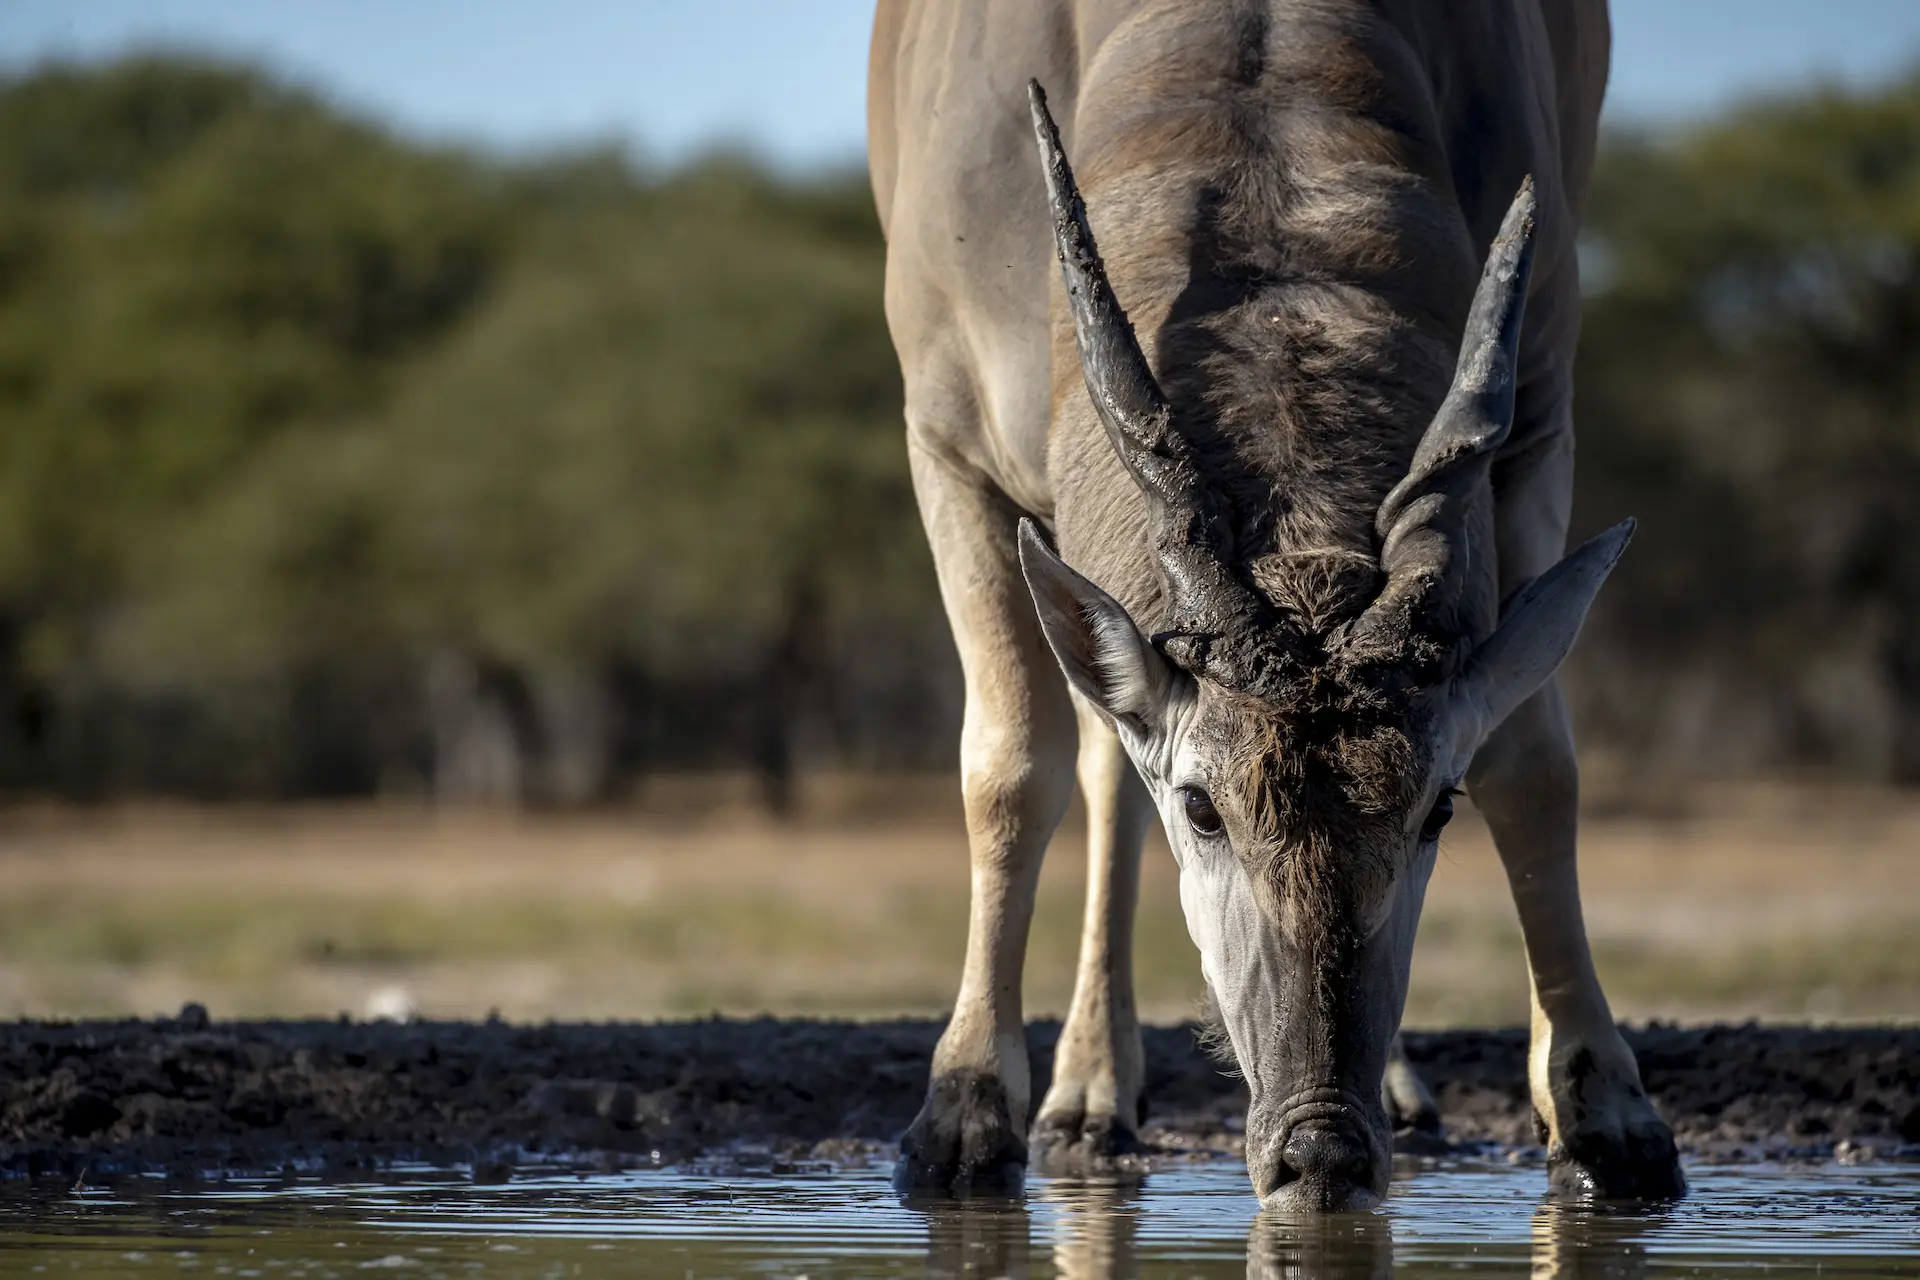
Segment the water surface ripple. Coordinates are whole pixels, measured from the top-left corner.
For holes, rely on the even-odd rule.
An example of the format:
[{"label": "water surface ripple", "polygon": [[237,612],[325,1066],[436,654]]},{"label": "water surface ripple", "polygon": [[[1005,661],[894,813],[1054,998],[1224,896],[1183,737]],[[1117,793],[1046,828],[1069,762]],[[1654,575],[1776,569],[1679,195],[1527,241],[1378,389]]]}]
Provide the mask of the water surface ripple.
[{"label": "water surface ripple", "polygon": [[888,1192],[883,1169],[838,1169],[771,1174],[668,1169],[616,1174],[526,1173],[503,1185],[478,1185],[452,1172],[404,1168],[376,1181],[241,1181],[193,1191],[136,1181],[105,1192],[58,1195],[14,1189],[0,1194],[0,1275],[324,1277],[393,1270],[423,1277],[753,1276],[1290,1277],[1524,1275],[1539,1277],[1920,1275],[1920,1167],[1695,1167],[1688,1200],[1658,1212],[1589,1213],[1543,1202],[1541,1169],[1491,1164],[1432,1165],[1402,1172],[1384,1214],[1300,1221],[1258,1214],[1240,1164],[1224,1162],[1175,1168],[1131,1181],[1034,1180],[1024,1203],[905,1207]]}]

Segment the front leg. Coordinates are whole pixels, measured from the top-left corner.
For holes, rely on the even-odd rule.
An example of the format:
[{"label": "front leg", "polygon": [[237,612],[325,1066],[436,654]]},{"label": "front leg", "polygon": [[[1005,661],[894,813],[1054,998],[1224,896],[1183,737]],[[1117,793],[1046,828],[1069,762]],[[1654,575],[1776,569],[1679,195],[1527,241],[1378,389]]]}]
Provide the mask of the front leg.
[{"label": "front leg", "polygon": [[1442,1126],[1435,1098],[1407,1056],[1401,1035],[1396,1034],[1390,1048],[1382,1086],[1383,1107],[1396,1131],[1409,1130],[1417,1133],[1438,1134]]},{"label": "front leg", "polygon": [[1551,682],[1514,712],[1480,750],[1469,773],[1468,788],[1491,828],[1518,910],[1530,968],[1532,999],[1529,1084],[1555,1190],[1585,1199],[1658,1200],[1683,1195],[1686,1186],[1671,1131],[1643,1089],[1635,1059],[1617,1030],[1593,967],[1581,913],[1575,853],[1578,793],[1577,767],[1567,716],[1556,685]]},{"label": "front leg", "polygon": [[1087,811],[1087,880],[1085,913],[1073,996],[1056,1051],[1052,1082],[1032,1130],[1035,1165],[1052,1172],[1084,1172],[1111,1165],[1114,1158],[1139,1151],[1144,1058],[1133,988],[1132,939],[1138,897],[1141,850],[1155,809],[1115,733],[1083,699],[1075,697],[1079,731],[1078,778]]},{"label": "front leg", "polygon": [[1015,555],[1013,512],[1005,501],[981,481],[915,447],[910,453],[916,490],[963,669],[966,693],[961,750],[962,787],[971,863],[971,904],[966,958],[953,1016],[935,1051],[927,1099],[903,1140],[893,1182],[904,1194],[1015,1196],[1023,1188],[1032,1082],[1020,998],[1025,952],[1042,857],[1070,799],[1075,727],[1066,688],[1042,636]]}]

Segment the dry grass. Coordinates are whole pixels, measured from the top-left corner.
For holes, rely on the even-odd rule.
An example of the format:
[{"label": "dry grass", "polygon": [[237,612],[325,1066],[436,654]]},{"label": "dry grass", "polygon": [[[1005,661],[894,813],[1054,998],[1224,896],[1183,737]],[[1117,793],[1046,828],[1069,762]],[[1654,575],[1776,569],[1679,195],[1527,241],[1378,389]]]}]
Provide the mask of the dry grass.
[{"label": "dry grass", "polygon": [[[965,939],[966,849],[942,790],[902,790],[892,822],[823,815],[783,828],[747,816],[695,819],[658,813],[546,816],[429,813],[376,808],[251,811],[140,808],[12,814],[0,828],[0,1015],[99,1015],[169,1011],[198,998],[220,1015],[320,1015],[363,1010],[374,991],[400,986],[428,1016],[620,1018],[728,1011],[831,1014],[940,1013],[950,1000]],[[1920,1018],[1920,801],[1882,794],[1753,788],[1697,794],[1664,817],[1590,816],[1582,855],[1588,914],[1604,978],[1622,1017]],[[1484,829],[1466,812],[1446,842],[1423,922],[1409,1022],[1429,1026],[1524,1021],[1527,989],[1514,915]],[[1198,994],[1197,964],[1180,918],[1171,857],[1150,847],[1137,945],[1142,1008],[1158,1020],[1185,1017]],[[1057,1013],[1067,1005],[1080,911],[1081,857],[1070,831],[1048,861],[1026,983],[1030,1010]]]}]

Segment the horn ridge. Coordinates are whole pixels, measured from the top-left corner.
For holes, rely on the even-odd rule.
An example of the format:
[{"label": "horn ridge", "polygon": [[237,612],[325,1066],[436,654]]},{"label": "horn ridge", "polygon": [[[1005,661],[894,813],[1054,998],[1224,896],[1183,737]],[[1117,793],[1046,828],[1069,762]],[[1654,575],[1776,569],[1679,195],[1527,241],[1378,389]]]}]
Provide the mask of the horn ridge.
[{"label": "horn ridge", "polygon": [[1509,436],[1514,418],[1519,351],[1538,211],[1534,183],[1530,176],[1523,181],[1490,248],[1470,306],[1455,371],[1448,393],[1417,445],[1407,475],[1392,488],[1376,512],[1375,529],[1385,581],[1378,598],[1355,623],[1352,635],[1367,652],[1404,646],[1439,609],[1443,632],[1456,630],[1472,593],[1469,586],[1494,568],[1490,557],[1472,554],[1465,525],[1477,496],[1486,486],[1494,454]]},{"label": "horn ridge", "polygon": [[1376,519],[1376,532],[1384,542],[1392,541],[1395,524],[1451,470],[1476,458],[1489,459],[1509,435],[1513,419],[1519,345],[1532,258],[1537,206],[1533,178],[1525,177],[1493,242],[1470,307],[1454,378],[1445,400],[1419,442],[1408,473],[1383,500]]},{"label": "horn ridge", "polygon": [[1109,280],[1043,87],[1034,79],[1028,87],[1031,115],[1048,193],[1057,253],[1088,394],[1119,458],[1147,500],[1150,533],[1169,615],[1169,630],[1155,638],[1162,651],[1186,669],[1235,685],[1254,678],[1248,669],[1268,609],[1232,571],[1227,559],[1231,539],[1225,514],[1202,483],[1190,441],[1174,426],[1172,413]]},{"label": "horn ridge", "polygon": [[1049,195],[1057,251],[1088,390],[1104,423],[1115,436],[1115,445],[1128,467],[1143,484],[1141,450],[1150,450],[1180,459],[1186,454],[1185,441],[1169,429],[1169,408],[1141,350],[1131,324],[1112,289],[1044,91],[1038,80],[1029,81],[1029,102]]},{"label": "horn ridge", "polygon": [[1526,304],[1526,287],[1534,259],[1534,181],[1528,174],[1501,224],[1472,297],[1450,388],[1415,450],[1405,478],[1381,501],[1374,528],[1382,541],[1389,541],[1400,518],[1460,463],[1491,458],[1513,429],[1513,397]]}]

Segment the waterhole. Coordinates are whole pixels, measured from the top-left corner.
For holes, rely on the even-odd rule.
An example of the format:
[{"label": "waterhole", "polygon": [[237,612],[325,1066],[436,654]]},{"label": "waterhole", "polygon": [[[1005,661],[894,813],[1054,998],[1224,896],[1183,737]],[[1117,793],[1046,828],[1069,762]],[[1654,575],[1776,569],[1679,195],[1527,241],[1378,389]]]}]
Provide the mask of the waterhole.
[{"label": "waterhole", "polygon": [[1689,1199],[1657,1212],[1580,1212],[1545,1203],[1540,1168],[1449,1163],[1401,1170],[1384,1213],[1309,1221],[1281,1221],[1257,1213],[1242,1166],[1225,1162],[1176,1168],[1128,1182],[1033,1179],[1024,1204],[906,1207],[889,1193],[884,1168],[715,1173],[672,1169],[589,1175],[521,1170],[505,1185],[477,1185],[457,1172],[402,1168],[376,1181],[241,1181],[187,1191],[134,1181],[107,1191],[0,1190],[0,1275],[352,1277],[389,1270],[422,1277],[802,1277],[911,1276],[1117,1277],[1530,1275],[1559,1277],[1702,1276],[1920,1276],[1920,1167],[1695,1167]]}]

